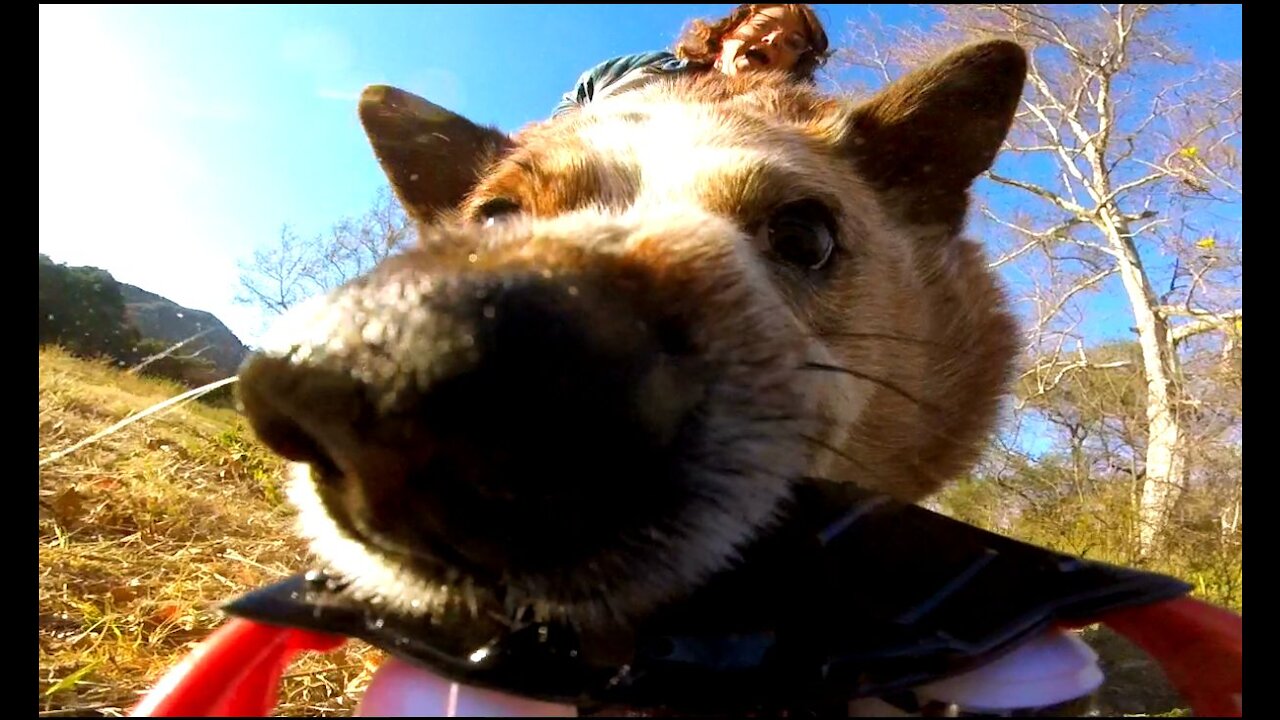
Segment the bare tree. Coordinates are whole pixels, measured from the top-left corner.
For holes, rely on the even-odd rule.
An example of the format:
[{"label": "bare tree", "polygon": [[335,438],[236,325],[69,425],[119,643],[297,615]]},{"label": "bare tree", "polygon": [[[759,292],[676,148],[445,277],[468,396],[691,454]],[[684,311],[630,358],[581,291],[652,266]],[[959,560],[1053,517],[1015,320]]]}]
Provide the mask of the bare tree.
[{"label": "bare tree", "polygon": [[410,243],[412,231],[399,203],[387,188],[381,188],[369,210],[359,217],[340,219],[324,234],[307,241],[303,240],[287,226],[283,227],[277,242],[271,246],[255,250],[251,260],[241,263],[239,303],[257,306],[271,314],[281,314],[307,298],[334,288],[365,273],[385,258],[404,249]]},{"label": "bare tree", "polygon": [[[1186,381],[1183,346],[1200,337],[1215,336],[1220,359],[1229,358],[1239,342],[1241,320],[1239,211],[1242,163],[1241,66],[1196,63],[1171,41],[1175,10],[1162,6],[952,5],[934,7],[941,21],[928,31],[858,27],[837,64],[856,72],[892,77],[917,56],[959,41],[996,36],[1020,42],[1031,54],[1028,88],[1004,154],[986,178],[994,191],[975,218],[997,249],[995,261],[1022,300],[1028,328],[1028,368],[1023,378],[1034,387],[1021,401],[1058,390],[1076,373],[1136,362],[1142,370],[1144,412],[1139,476],[1140,552],[1149,550],[1189,481],[1192,440],[1188,425],[1202,403],[1195,383]],[[1139,351],[1136,358],[1100,360],[1088,348],[1099,339],[1090,312],[1104,306],[1098,299],[1121,298],[1131,315]]]}]

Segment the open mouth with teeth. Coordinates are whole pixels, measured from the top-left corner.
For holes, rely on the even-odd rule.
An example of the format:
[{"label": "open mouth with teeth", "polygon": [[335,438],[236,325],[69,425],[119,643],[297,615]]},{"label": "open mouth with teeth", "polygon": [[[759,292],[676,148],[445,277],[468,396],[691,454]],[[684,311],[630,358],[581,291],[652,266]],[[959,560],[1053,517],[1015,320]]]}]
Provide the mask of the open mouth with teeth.
[{"label": "open mouth with teeth", "polygon": [[757,47],[751,47],[744,54],[744,58],[754,67],[768,67],[771,63],[770,56],[765,52]]}]

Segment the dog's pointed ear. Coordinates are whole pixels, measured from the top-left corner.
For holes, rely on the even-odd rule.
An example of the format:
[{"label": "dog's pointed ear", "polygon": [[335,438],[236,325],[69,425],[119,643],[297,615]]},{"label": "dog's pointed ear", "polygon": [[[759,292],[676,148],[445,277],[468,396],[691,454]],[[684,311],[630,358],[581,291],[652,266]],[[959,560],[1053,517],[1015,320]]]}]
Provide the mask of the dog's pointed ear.
[{"label": "dog's pointed ear", "polygon": [[409,216],[420,223],[429,223],[442,212],[456,208],[479,179],[479,175],[492,160],[511,146],[511,139],[496,129],[477,125],[463,117],[413,94],[393,87],[378,85],[367,87],[362,93],[359,104],[359,116],[377,158]]},{"label": "dog's pointed ear", "polygon": [[1010,128],[1025,84],[1027,61],[1025,49],[1009,41],[998,40],[976,43],[960,48],[932,64],[899,79],[853,111],[845,139],[861,174],[888,198],[893,211],[920,225],[945,225],[951,231],[960,229],[968,206],[968,190],[973,180],[989,168]]}]

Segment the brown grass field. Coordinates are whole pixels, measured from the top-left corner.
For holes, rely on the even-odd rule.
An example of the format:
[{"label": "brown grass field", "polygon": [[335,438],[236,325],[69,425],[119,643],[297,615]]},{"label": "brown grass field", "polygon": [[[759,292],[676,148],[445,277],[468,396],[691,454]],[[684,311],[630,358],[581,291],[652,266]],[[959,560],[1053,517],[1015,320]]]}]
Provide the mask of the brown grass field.
[{"label": "brown grass field", "polygon": [[[39,708],[41,716],[122,716],[158,678],[222,621],[217,605],[239,594],[305,568],[307,556],[292,532],[292,514],[279,489],[279,462],[256,443],[244,420],[232,410],[191,402],[145,419],[39,468]],[[106,364],[78,360],[56,349],[41,349],[39,365],[39,452],[41,460],[127,417],[186,390],[175,384],[132,376]],[[284,716],[348,716],[381,656],[367,645],[352,643],[333,653],[306,656],[287,671],[277,712]]]}]

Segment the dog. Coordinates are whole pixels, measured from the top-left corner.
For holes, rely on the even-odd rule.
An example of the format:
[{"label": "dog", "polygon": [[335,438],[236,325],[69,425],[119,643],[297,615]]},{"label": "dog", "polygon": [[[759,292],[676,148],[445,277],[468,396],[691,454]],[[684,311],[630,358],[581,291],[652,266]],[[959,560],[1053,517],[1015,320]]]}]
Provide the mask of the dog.
[{"label": "dog", "polygon": [[240,375],[240,401],[260,439],[295,465],[289,492],[315,555],[364,596],[407,613],[432,614],[457,606],[559,618],[584,626],[626,625],[683,596],[734,564],[744,548],[772,526],[797,481],[813,477],[850,483],[913,504],[972,466],[997,423],[1019,345],[1016,320],[979,244],[963,235],[972,182],[993,163],[1012,122],[1026,80],[1026,52],[1011,41],[987,41],[962,47],[863,100],[832,97],[771,74],[662,79],[507,136],[394,87],[366,89],[358,109],[372,149],[419,234],[417,246],[290,314]]}]

